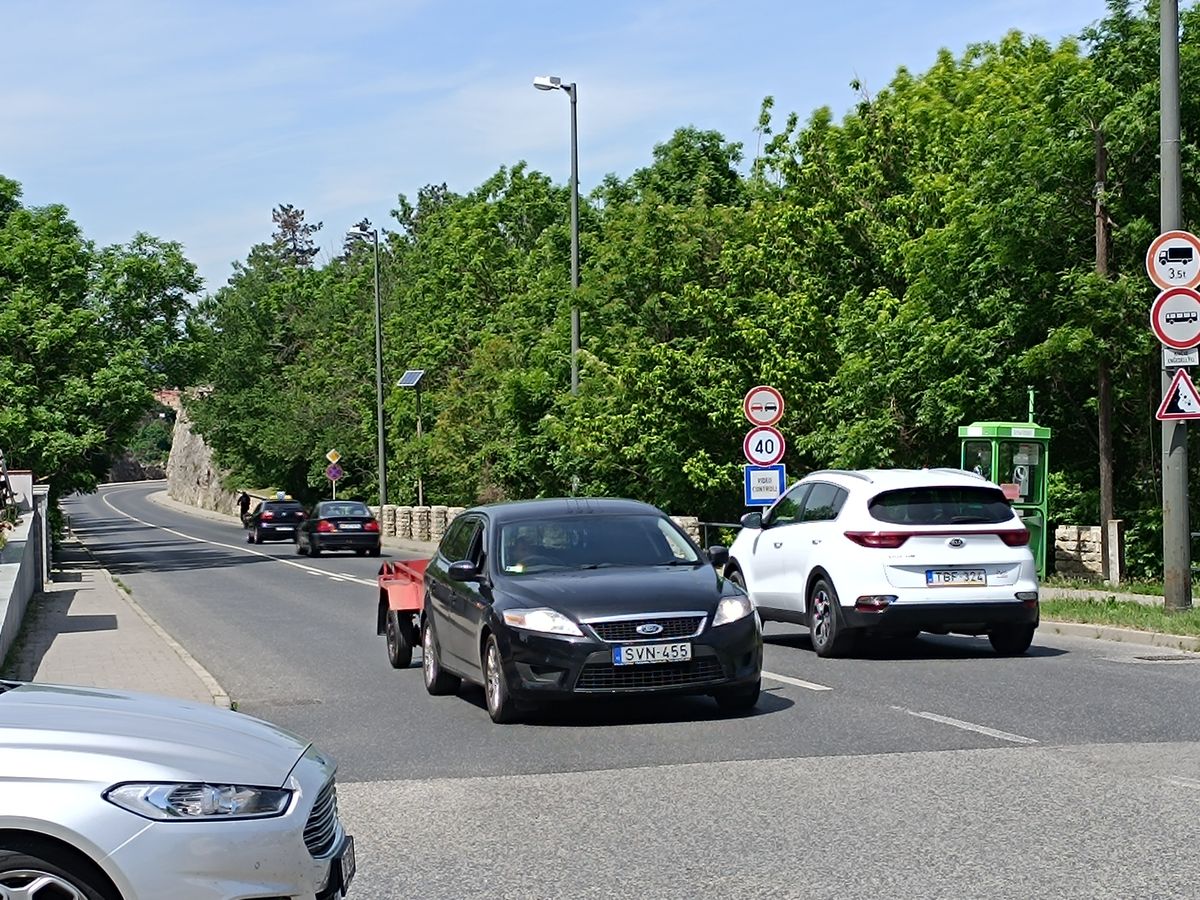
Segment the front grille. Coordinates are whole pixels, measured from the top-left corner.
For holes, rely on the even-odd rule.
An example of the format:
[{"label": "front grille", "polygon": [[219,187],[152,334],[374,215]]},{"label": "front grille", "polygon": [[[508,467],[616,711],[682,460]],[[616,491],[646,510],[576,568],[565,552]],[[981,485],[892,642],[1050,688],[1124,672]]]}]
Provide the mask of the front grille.
[{"label": "front grille", "polygon": [[[630,642],[695,636],[704,620],[704,616],[687,616],[685,617],[653,617],[615,621],[600,621],[587,623],[601,639],[607,642]],[[637,631],[638,626],[651,623],[661,625],[663,630],[656,634],[650,635],[642,634]]]},{"label": "front grille", "polygon": [[312,857],[320,858],[331,852],[338,838],[338,825],[336,791],[335,784],[332,778],[319,792],[304,829],[304,841]]},{"label": "front grille", "polygon": [[594,663],[585,665],[576,683],[575,691],[602,691],[651,689],[695,685],[720,680],[725,675],[718,659],[707,657],[684,662],[622,666],[616,666],[610,663]]}]

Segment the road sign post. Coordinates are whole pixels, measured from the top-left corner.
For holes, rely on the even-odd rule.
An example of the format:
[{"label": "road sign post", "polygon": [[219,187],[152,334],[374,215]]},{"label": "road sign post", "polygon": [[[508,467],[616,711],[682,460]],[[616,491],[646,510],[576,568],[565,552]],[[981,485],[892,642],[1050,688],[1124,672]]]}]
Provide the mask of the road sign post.
[{"label": "road sign post", "polygon": [[[1186,421],[1164,420],[1162,424],[1162,452],[1164,608],[1169,612],[1191,608],[1191,546],[1189,517],[1187,431]],[[1178,0],[1160,0],[1160,230],[1165,236],[1181,227],[1181,196],[1179,38],[1179,19]],[[1162,378],[1164,394],[1171,393],[1170,375],[1164,370]],[[1148,264],[1152,280],[1156,271]]]}]

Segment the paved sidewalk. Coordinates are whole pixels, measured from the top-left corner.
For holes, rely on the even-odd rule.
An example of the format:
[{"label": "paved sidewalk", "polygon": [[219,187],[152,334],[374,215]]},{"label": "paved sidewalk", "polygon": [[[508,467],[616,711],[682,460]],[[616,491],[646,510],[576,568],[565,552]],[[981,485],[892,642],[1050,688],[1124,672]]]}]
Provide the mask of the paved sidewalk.
[{"label": "paved sidewalk", "polygon": [[23,628],[4,675],[17,680],[131,690],[173,696],[197,702],[229,707],[229,698],[214,678],[140,608],[134,599],[118,587],[108,572],[97,564],[79,542],[66,541],[56,556],[52,583],[45,592],[35,595],[29,606]]}]

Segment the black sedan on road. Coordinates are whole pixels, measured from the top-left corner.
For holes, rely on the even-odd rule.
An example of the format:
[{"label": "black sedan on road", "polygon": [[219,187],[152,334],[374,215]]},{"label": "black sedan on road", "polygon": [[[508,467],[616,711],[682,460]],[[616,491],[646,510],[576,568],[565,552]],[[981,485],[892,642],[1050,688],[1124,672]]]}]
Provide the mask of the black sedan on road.
[{"label": "black sedan on road", "polygon": [[299,502],[289,499],[276,499],[262,501],[247,515],[244,524],[248,532],[246,542],[259,544],[272,540],[294,540],[298,529],[305,517],[304,509]]},{"label": "black sedan on road", "polygon": [[336,501],[318,502],[311,513],[301,524],[296,533],[296,552],[301,555],[317,556],[326,551],[353,551],[360,555],[381,556],[381,531],[379,523],[366,504],[358,501]]},{"label": "black sedan on road", "polygon": [[761,625],[747,595],[713,568],[725,564],[725,547],[702,551],[666,514],[651,505],[618,499],[555,499],[491,505],[471,509],[455,518],[426,569],[422,636],[424,680],[430,694],[454,693],[463,679],[483,686],[490,717],[497,722],[513,721],[538,700],[588,695],[641,694],[709,694],[727,711],[749,710],[758,702],[763,653]]}]

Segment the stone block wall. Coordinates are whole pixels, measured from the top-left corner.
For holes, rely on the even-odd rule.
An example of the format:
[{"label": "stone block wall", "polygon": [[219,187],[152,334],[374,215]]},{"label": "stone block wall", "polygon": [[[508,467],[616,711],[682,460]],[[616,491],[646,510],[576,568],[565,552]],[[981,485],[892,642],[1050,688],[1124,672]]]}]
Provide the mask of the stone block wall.
[{"label": "stone block wall", "polygon": [[1056,528],[1054,538],[1054,566],[1056,574],[1071,577],[1079,577],[1101,579],[1105,578],[1102,563],[1102,535],[1100,526],[1083,526],[1061,525]]}]

